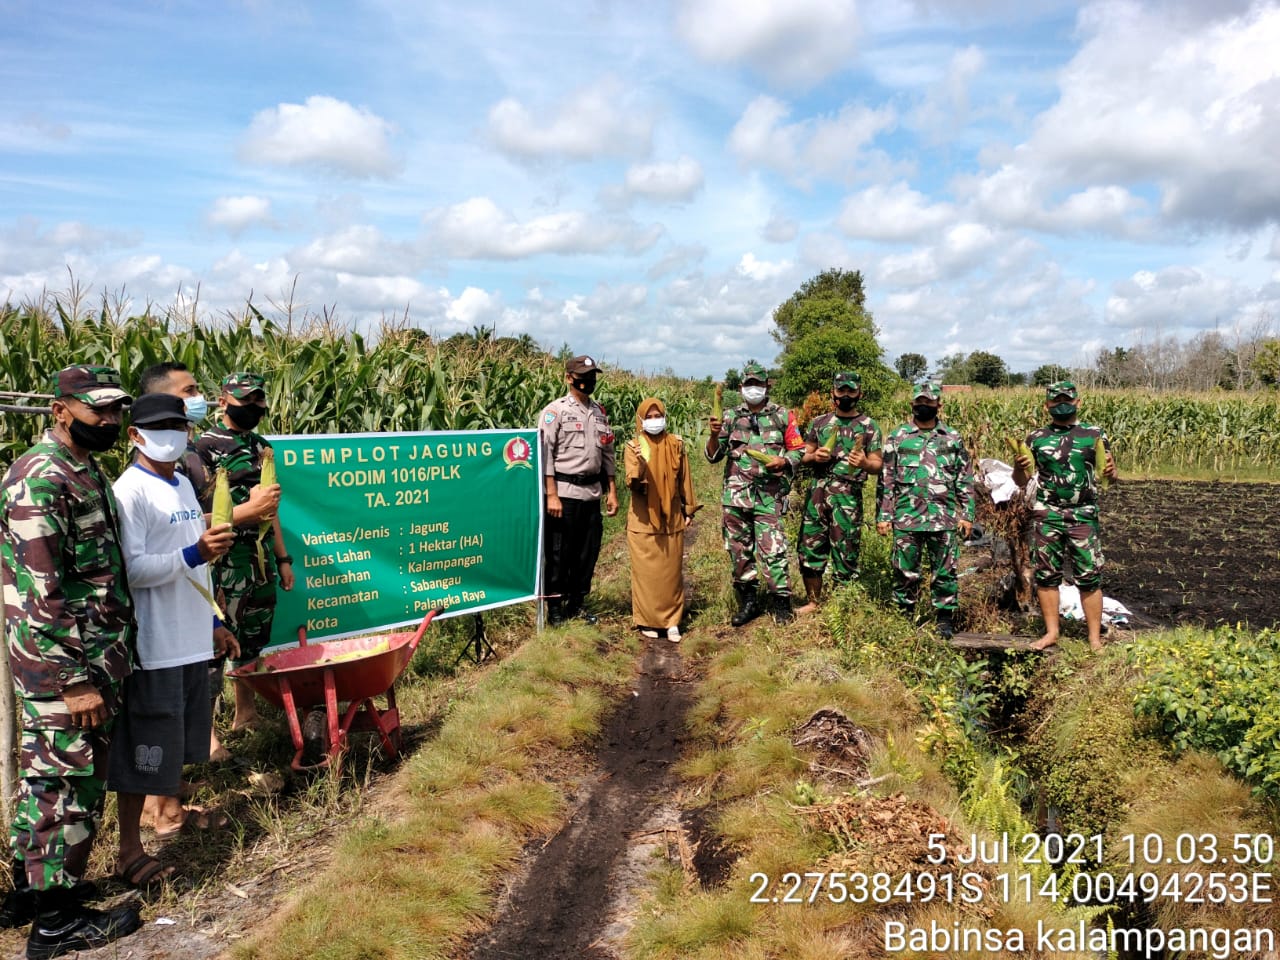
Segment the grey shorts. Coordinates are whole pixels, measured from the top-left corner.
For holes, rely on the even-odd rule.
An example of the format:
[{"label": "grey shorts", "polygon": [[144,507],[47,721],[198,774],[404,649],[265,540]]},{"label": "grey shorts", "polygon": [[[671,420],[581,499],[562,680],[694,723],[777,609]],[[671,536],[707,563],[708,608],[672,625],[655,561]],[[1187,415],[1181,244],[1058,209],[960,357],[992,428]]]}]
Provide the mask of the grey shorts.
[{"label": "grey shorts", "polygon": [[209,755],[209,742],[212,723],[207,663],[203,661],[182,666],[152,670],[137,670],[124,681],[122,706],[116,721],[110,749],[107,772],[107,788],[116,792],[165,796],[177,796],[183,764],[207,762]]}]

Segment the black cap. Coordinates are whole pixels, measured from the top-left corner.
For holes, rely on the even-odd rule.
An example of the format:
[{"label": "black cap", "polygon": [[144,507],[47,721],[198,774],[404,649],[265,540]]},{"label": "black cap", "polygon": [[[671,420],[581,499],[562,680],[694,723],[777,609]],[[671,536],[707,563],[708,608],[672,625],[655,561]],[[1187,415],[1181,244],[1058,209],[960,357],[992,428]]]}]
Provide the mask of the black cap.
[{"label": "black cap", "polygon": [[130,409],[130,421],[132,425],[140,427],[170,420],[186,420],[185,402],[180,397],[165,393],[149,393],[136,398]]}]

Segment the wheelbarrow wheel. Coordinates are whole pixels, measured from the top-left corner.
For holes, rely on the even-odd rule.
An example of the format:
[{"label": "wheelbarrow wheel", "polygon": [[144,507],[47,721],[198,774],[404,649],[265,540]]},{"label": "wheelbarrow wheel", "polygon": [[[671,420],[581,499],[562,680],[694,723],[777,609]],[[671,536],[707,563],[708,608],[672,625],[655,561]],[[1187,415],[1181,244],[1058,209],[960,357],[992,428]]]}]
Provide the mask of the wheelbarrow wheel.
[{"label": "wheelbarrow wheel", "polygon": [[327,754],[329,748],[326,715],[323,709],[313,708],[306,713],[302,727],[303,735],[303,763],[308,766],[322,763]]}]

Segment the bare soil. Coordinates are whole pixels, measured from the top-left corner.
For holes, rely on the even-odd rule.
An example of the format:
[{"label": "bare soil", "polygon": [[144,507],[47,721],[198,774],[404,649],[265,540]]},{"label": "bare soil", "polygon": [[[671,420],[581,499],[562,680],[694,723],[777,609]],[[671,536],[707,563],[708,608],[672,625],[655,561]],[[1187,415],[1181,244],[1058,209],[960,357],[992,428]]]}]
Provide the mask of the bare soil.
[{"label": "bare soil", "polygon": [[1280,626],[1280,485],[1161,481],[1125,481],[1110,488],[1102,507],[1102,542],[1107,564],[1104,576],[1104,592],[1138,611],[1162,623],[1210,626],[1243,622],[1256,629]]},{"label": "bare soil", "polygon": [[557,960],[561,958],[614,958],[614,945],[627,930],[625,919],[610,915],[612,906],[626,912],[625,898],[618,900],[618,884],[637,872],[635,845],[651,849],[652,838],[678,823],[678,814],[669,802],[677,781],[672,767],[680,756],[691,693],[677,645],[662,638],[646,642],[634,689],[609,720],[596,754],[600,776],[588,784],[567,825],[548,841],[536,841],[527,852],[527,871],[503,897],[493,926],[470,947],[470,960]]}]

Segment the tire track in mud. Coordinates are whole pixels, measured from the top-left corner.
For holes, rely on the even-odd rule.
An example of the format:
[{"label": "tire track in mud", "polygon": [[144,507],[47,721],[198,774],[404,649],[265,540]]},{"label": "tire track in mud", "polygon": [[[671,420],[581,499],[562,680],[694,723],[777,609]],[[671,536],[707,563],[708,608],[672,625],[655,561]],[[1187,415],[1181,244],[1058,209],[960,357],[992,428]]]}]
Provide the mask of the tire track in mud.
[{"label": "tire track in mud", "polygon": [[616,956],[601,936],[611,917],[622,871],[633,836],[668,798],[676,782],[673,766],[680,756],[685,730],[685,717],[694,692],[682,678],[683,663],[678,646],[661,638],[646,641],[633,691],[615,710],[605,728],[597,754],[598,776],[590,784],[566,825],[535,853],[526,874],[510,892],[492,927],[472,945],[469,960],[564,960],[586,958],[608,960]]}]

